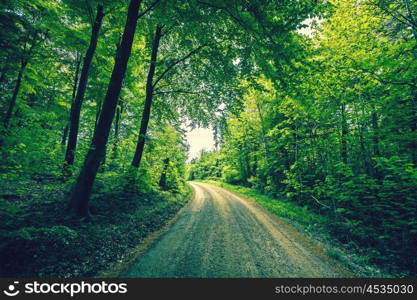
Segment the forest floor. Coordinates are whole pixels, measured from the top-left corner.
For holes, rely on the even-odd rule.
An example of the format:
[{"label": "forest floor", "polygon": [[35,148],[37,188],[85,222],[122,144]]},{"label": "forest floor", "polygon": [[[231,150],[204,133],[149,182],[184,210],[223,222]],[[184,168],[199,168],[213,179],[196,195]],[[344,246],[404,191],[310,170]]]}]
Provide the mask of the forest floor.
[{"label": "forest floor", "polygon": [[0,229],[0,277],[52,277],[67,278],[96,276],[107,270],[111,266],[129,258],[132,250],[149,236],[166,225],[177,213],[191,197],[191,189],[187,186],[183,191],[172,193],[155,190],[127,191],[122,188],[117,175],[109,172],[98,176],[90,203],[90,207],[93,217],[91,222],[86,222],[68,212],[67,196],[72,183],[62,183],[58,177],[41,175],[37,176],[19,176],[18,180],[0,180],[0,218],[2,222]]},{"label": "forest floor", "polygon": [[201,278],[216,277],[224,278],[237,277],[355,277],[359,275],[346,265],[328,255],[325,247],[300,232],[287,222],[268,211],[262,206],[246,198],[222,188],[204,183],[191,182],[194,192],[194,198],[170,229],[155,243],[124,273],[122,277],[193,277]]}]

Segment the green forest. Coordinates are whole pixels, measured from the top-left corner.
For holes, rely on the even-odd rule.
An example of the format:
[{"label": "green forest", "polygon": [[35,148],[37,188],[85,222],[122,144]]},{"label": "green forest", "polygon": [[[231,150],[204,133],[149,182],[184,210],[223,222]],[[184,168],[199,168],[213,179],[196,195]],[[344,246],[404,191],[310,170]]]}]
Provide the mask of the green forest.
[{"label": "green forest", "polygon": [[[1,277],[94,277],[115,262],[129,256],[130,251],[148,235],[164,226],[193,195],[187,181],[212,180],[246,187],[272,198],[292,203],[323,217],[326,227],[335,239],[351,248],[365,250],[371,262],[391,272],[409,277],[417,274],[417,72],[417,2],[410,0],[177,0],[3,0],[0,4],[0,262]],[[187,131],[196,128],[212,128],[216,149],[203,150],[198,158],[188,159]]]}]

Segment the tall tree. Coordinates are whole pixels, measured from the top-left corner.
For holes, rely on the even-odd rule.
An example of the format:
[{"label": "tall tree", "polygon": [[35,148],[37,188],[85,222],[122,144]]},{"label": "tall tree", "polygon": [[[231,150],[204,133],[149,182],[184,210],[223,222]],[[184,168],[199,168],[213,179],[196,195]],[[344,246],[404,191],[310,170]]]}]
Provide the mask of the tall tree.
[{"label": "tall tree", "polygon": [[[77,53],[76,64],[75,62],[76,66],[74,76],[74,80],[73,84],[71,100],[71,106],[76,96],[78,83],[79,71],[81,60],[78,54]],[[67,124],[64,126],[63,133],[61,143],[64,147],[67,141],[69,128],[69,124]],[[71,122],[71,117],[70,115],[69,122]]]},{"label": "tall tree", "polygon": [[77,144],[77,140],[79,128],[81,108],[83,101],[87,85],[89,71],[97,45],[101,26],[104,15],[103,5],[98,4],[96,10],[96,15],[94,23],[91,30],[91,34],[89,46],[84,57],[83,64],[78,85],[77,92],[75,98],[72,102],[70,114],[70,119],[68,139],[64,162],[63,175],[67,176],[71,175],[71,169],[69,168],[74,162],[74,158]]},{"label": "tall tree", "polygon": [[7,129],[9,125],[16,103],[17,98],[20,90],[23,76],[23,74],[29,62],[33,55],[34,51],[37,46],[41,41],[42,37],[41,33],[31,29],[32,33],[29,33],[29,40],[23,44],[23,55],[20,59],[20,65],[18,71],[17,77],[11,98],[6,112],[4,118],[4,127]]},{"label": "tall tree", "polygon": [[131,165],[133,167],[138,168],[142,155],[145,142],[147,129],[150,117],[151,108],[153,96],[154,88],[153,78],[154,76],[156,67],[158,50],[160,42],[162,35],[162,30],[163,26],[157,24],[153,41],[149,70],[148,72],[146,86],[146,94],[144,106],[138,140],[134,156]]},{"label": "tall tree", "polygon": [[150,117],[150,113],[154,94],[154,90],[158,83],[164,78],[167,73],[177,65],[186,60],[206,46],[206,44],[201,45],[194,49],[184,56],[174,61],[168,65],[166,69],[162,71],[154,82],[153,79],[155,72],[157,53],[161,36],[160,29],[158,33],[158,26],[156,32],[152,50],[151,62],[148,74],[146,86],[146,94],[144,110],[143,110],[139,135],[137,144],[134,156],[132,161],[131,166],[138,169],[142,156],[146,139],[146,135],[149,121]]},{"label": "tall tree", "polygon": [[131,0],[127,12],[127,17],[120,45],[117,52],[111,77],[103,103],[101,112],[97,126],[94,132],[90,148],[86,156],[80,173],[73,187],[70,199],[70,206],[78,215],[89,218],[90,216],[88,205],[92,187],[101,161],[103,157],[109,134],[116,108],[128,62],[130,56],[140,9],[141,0]]}]

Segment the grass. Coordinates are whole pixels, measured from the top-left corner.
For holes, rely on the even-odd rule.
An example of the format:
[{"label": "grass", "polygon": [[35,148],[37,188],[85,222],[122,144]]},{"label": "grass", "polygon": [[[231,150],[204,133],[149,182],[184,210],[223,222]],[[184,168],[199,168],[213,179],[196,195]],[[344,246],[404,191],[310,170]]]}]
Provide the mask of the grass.
[{"label": "grass", "polygon": [[324,217],[314,213],[306,206],[299,206],[291,202],[281,199],[277,199],[269,197],[253,189],[236,185],[233,185],[217,181],[206,180],[201,182],[212,184],[240,194],[258,203],[267,209],[268,211],[277,216],[293,220],[305,225],[313,226],[318,225],[324,223],[326,219]]}]

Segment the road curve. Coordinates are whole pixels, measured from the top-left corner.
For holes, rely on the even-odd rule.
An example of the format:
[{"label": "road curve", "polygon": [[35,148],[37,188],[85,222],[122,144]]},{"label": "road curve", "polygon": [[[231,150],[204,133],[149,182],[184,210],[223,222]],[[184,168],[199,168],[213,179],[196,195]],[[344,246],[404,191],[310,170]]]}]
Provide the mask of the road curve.
[{"label": "road curve", "polygon": [[224,189],[207,184],[191,182],[191,186],[194,190],[194,198],[171,228],[145,253],[131,267],[122,277],[155,278],[171,278],[192,277],[196,278],[269,277],[347,277],[346,271],[337,263],[329,258],[320,248],[290,226],[253,202],[238,196]]}]

